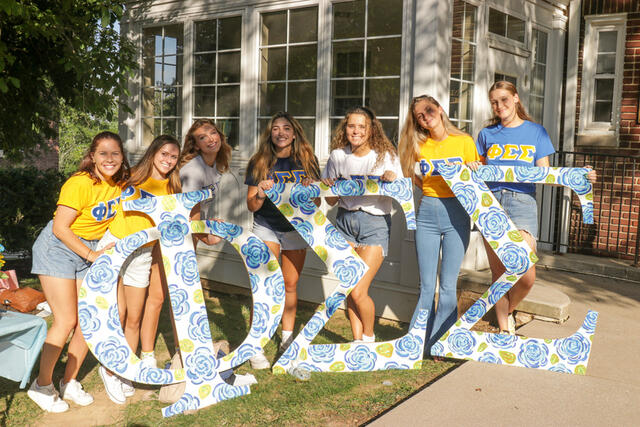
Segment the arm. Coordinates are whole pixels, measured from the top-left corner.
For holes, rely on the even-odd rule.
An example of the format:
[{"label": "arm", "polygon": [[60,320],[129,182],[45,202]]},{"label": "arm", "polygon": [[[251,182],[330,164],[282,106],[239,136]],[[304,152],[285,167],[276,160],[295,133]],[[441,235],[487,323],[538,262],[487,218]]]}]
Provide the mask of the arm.
[{"label": "arm", "polygon": [[115,243],[111,243],[104,248],[98,251],[94,251],[86,246],[74,232],[69,228],[76,218],[77,214],[76,210],[67,206],[62,205],[58,205],[53,222],[53,234],[71,250],[82,258],[90,262],[94,262],[105,250],[109,249],[115,245]]},{"label": "arm", "polygon": [[252,212],[256,212],[263,206],[264,202],[267,197],[265,191],[271,189],[274,184],[274,180],[263,180],[256,186],[248,185],[247,201],[247,205],[248,209]]}]

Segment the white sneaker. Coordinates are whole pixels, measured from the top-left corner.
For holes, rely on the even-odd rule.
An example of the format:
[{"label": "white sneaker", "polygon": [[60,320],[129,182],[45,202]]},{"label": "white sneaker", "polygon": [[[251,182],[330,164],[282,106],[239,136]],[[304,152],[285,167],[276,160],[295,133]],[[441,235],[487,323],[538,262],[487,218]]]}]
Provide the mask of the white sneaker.
[{"label": "white sneaker", "polygon": [[39,386],[37,383],[37,378],[31,385],[27,393],[28,397],[32,399],[39,407],[45,411],[55,413],[59,413],[67,411],[69,407],[68,403],[61,399],[53,384],[49,384],[48,386]]},{"label": "white sneaker", "polygon": [[123,404],[126,402],[126,398],[123,392],[122,388],[122,384],[119,379],[116,375],[109,375],[104,367],[100,365],[99,369],[99,373],[105,387],[105,390],[108,396],[114,403],[119,404]]},{"label": "white sneaker", "polygon": [[141,362],[146,366],[152,368],[157,368],[157,361],[154,355],[145,355],[141,356]]},{"label": "white sneaker", "polygon": [[62,378],[60,381],[60,394],[63,399],[70,400],[77,404],[81,406],[86,406],[91,404],[94,400],[90,394],[83,390],[82,384],[74,379],[72,379],[65,385]]},{"label": "white sneaker", "polygon": [[130,397],[134,395],[135,393],[135,389],[131,381],[127,379],[120,377],[119,378],[119,379],[121,383],[122,391],[125,397]]},{"label": "white sneaker", "polygon": [[515,319],[513,313],[509,313],[507,318],[508,324],[508,329],[509,335],[514,335],[516,334],[515,329],[516,331],[516,324]]},{"label": "white sneaker", "polygon": [[255,369],[266,369],[270,368],[270,363],[265,356],[264,353],[261,352],[259,353],[249,359],[252,368]]}]

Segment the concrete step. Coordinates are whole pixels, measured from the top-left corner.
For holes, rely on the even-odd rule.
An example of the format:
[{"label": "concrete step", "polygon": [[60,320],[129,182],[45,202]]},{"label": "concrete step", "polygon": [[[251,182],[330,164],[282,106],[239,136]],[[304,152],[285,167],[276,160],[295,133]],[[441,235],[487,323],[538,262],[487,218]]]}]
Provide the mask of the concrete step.
[{"label": "concrete step", "polygon": [[550,252],[540,251],[538,254],[540,260],[537,264],[538,268],[543,267],[547,269],[552,269],[611,278],[632,282],[640,283],[640,268],[632,265],[632,261],[588,255],[576,254],[555,254]]}]

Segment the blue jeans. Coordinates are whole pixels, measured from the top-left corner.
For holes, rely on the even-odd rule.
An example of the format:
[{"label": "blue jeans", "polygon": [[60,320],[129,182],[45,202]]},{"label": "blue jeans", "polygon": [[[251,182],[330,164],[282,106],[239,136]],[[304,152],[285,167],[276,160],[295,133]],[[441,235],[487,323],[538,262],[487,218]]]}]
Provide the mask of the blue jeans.
[{"label": "blue jeans", "polygon": [[[454,324],[457,318],[457,280],[459,272],[470,239],[470,217],[456,198],[440,198],[423,196],[420,205],[417,217],[417,228],[415,236],[418,263],[420,275],[420,296],[416,310],[411,321],[412,327],[420,309],[429,309],[429,314],[426,336],[425,354],[429,354],[431,346]],[[438,258],[442,247],[442,257],[439,278],[439,299],[437,312],[434,312],[434,301],[437,275],[438,271]]]}]

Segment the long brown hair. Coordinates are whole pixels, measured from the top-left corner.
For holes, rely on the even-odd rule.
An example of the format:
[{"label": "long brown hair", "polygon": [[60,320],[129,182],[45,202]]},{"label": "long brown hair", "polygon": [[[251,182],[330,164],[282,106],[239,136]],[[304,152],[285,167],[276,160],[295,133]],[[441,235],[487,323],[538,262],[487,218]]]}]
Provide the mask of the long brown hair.
[{"label": "long brown hair", "polygon": [[[498,89],[502,89],[507,91],[513,96],[518,95],[515,85],[508,81],[496,81],[490,88],[488,92],[489,97],[493,91]],[[516,113],[520,119],[529,121],[533,122],[534,121],[527,113],[525,108],[521,102],[517,102],[515,106],[516,110]],[[501,119],[496,115],[494,114],[488,122],[488,126],[492,126],[501,123]]]},{"label": "long brown hair", "polygon": [[338,125],[335,130],[330,146],[331,151],[339,148],[343,148],[350,145],[347,137],[346,128],[350,116],[354,114],[362,115],[366,118],[369,131],[367,143],[372,150],[377,153],[376,161],[373,168],[378,167],[383,161],[386,153],[390,154],[391,158],[395,158],[397,153],[395,148],[384,132],[382,125],[371,108],[362,106],[353,108],[346,112],[345,116]]},{"label": "long brown hair", "polygon": [[123,143],[119,135],[109,131],[104,131],[95,135],[90,146],[80,162],[78,169],[73,175],[84,173],[88,174],[93,180],[95,185],[101,182],[101,178],[97,175],[95,170],[96,166],[92,157],[97,149],[99,144],[102,140],[109,139],[116,141],[122,154],[123,159],[121,167],[112,178],[115,183],[120,186],[124,185],[130,174],[130,167],[127,159],[125,155]]},{"label": "long brown hair", "polygon": [[[137,186],[143,183],[152,175],[153,167],[153,161],[155,156],[163,146],[170,144],[175,145],[180,151],[180,145],[175,137],[168,135],[160,135],[154,139],[137,165],[132,168],[131,176],[127,182],[127,186]],[[169,173],[167,178],[169,179],[168,185],[170,193],[181,193],[181,184],[177,164]]]},{"label": "long brown hair", "polygon": [[294,132],[294,139],[292,143],[290,158],[301,166],[304,170],[307,177],[313,180],[319,179],[320,173],[311,145],[308,141],[303,129],[299,122],[291,115],[287,112],[276,112],[271,118],[259,138],[259,144],[257,152],[251,157],[247,169],[247,174],[251,174],[256,183],[266,179],[269,172],[277,161],[276,152],[271,137],[271,130],[276,119],[284,118],[289,122]]},{"label": "long brown hair", "polygon": [[[401,132],[398,147],[399,154],[403,172],[406,177],[413,177],[416,158],[419,153],[421,143],[431,136],[429,130],[420,126],[415,117],[414,110],[417,103],[425,100],[437,107],[441,107],[438,101],[434,98],[428,95],[421,95],[413,98],[410,104],[406,119]],[[446,132],[450,135],[469,135],[451,123],[444,109],[440,115]]]},{"label": "long brown hair", "polygon": [[232,149],[230,145],[228,144],[226,136],[219,126],[211,119],[196,119],[189,129],[185,137],[181,156],[178,163],[178,169],[191,160],[200,154],[200,152],[195,141],[194,132],[201,127],[208,124],[214,127],[220,136],[221,144],[220,148],[217,154],[215,163],[218,172],[223,173],[229,170]]}]

